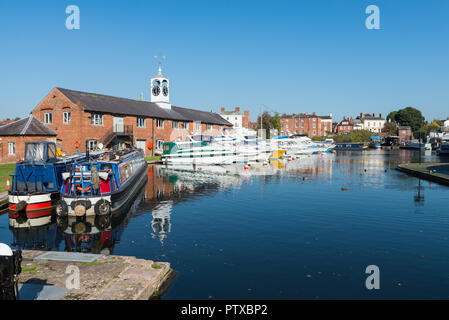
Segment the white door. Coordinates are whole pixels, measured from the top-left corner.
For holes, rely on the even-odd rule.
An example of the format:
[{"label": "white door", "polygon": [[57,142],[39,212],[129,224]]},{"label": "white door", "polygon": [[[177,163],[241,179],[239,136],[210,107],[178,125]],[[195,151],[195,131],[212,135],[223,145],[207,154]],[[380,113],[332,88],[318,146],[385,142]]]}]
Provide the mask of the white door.
[{"label": "white door", "polygon": [[143,150],[145,153],[146,141],[144,140],[137,140],[136,143],[136,147]]},{"label": "white door", "polygon": [[114,132],[120,132],[118,133],[124,132],[124,119],[120,117],[114,117],[113,120],[113,128]]}]

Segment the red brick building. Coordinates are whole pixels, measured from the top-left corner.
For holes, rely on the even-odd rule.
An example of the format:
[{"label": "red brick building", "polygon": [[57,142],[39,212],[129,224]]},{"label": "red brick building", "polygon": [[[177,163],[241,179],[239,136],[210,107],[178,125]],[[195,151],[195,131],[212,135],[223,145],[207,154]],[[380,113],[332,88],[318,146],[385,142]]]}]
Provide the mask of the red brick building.
[{"label": "red brick building", "polygon": [[32,113],[36,118],[43,122],[57,134],[57,140],[58,148],[67,154],[76,153],[78,144],[81,152],[86,151],[86,145],[90,148],[94,148],[101,143],[107,148],[117,148],[127,145],[134,145],[145,150],[146,155],[153,155],[161,152],[163,142],[185,139],[187,135],[196,134],[204,134],[217,135],[222,134],[223,129],[233,125],[216,113],[172,106],[169,99],[170,90],[169,79],[163,76],[159,66],[159,74],[151,79],[151,102],[123,98],[59,88],[54,88],[34,109]]},{"label": "red brick building", "polygon": [[56,142],[56,133],[38,120],[34,116],[30,115],[30,117],[26,118],[0,126],[0,163],[4,163],[17,162],[23,160],[25,151],[25,142],[46,141]]},{"label": "red brick building", "polygon": [[345,116],[342,121],[336,125],[335,132],[336,133],[340,135],[342,134],[346,134],[354,130],[353,120],[352,117],[348,119]]},{"label": "red brick building", "polygon": [[284,114],[281,117],[281,135],[291,135],[295,134],[306,135],[310,137],[319,136],[319,137],[326,136],[328,132],[332,132],[332,115],[326,116],[319,116],[314,113],[310,114],[311,115],[305,113],[299,114],[294,114],[290,115]]},{"label": "red brick building", "polygon": [[413,139],[413,133],[410,126],[398,126],[398,134],[399,140],[400,142],[405,141],[409,141]]}]

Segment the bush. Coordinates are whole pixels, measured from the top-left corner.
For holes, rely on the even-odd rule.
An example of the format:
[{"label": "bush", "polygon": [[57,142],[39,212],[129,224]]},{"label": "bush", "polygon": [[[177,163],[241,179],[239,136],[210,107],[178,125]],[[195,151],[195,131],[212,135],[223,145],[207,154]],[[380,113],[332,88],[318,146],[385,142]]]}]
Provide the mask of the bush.
[{"label": "bush", "polygon": [[368,130],[354,130],[347,134],[341,135],[339,135],[334,137],[334,141],[338,143],[345,142],[370,142],[371,140],[371,136],[374,135],[373,133]]}]

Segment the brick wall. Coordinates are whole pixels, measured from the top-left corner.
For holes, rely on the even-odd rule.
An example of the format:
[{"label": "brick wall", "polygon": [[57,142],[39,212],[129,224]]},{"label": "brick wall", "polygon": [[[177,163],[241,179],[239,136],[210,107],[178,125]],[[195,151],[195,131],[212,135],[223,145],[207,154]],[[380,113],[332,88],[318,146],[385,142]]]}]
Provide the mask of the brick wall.
[{"label": "brick wall", "polygon": [[[103,125],[92,125],[91,120],[91,113],[85,112],[82,104],[78,105],[73,103],[67,98],[55,87],[35,108],[31,113],[40,121],[45,122],[45,114],[52,112],[52,122],[47,125],[57,133],[58,145],[66,155],[76,153],[75,141],[80,143],[80,152],[85,152],[85,146],[86,140],[96,140],[103,143],[105,137],[113,131],[114,115],[108,114],[103,114]],[[133,129],[133,143],[135,144],[137,140],[144,141],[146,146],[150,142],[154,145],[152,150],[145,148],[146,156],[153,155],[157,140],[172,141],[178,138],[184,139],[188,135],[196,133],[196,125],[192,122],[188,122],[188,128],[182,128],[183,122],[178,122],[179,129],[174,129],[172,120],[164,119],[163,128],[157,128],[157,119],[149,118],[145,118],[145,127],[141,128],[137,128],[137,117],[133,116],[124,116],[116,115],[124,119],[124,126],[131,126]],[[213,125],[210,131],[207,124],[202,124],[201,129],[204,134],[216,135],[221,134],[218,125]],[[70,124],[64,123],[63,118],[64,112],[70,112],[71,116]]]},{"label": "brick wall", "polygon": [[[45,141],[56,142],[56,137],[42,136],[2,136],[0,142],[0,163],[4,163],[17,162],[23,160],[25,151],[25,142],[30,142]],[[9,149],[8,145],[10,141],[15,143],[15,154],[11,155],[9,153]]]},{"label": "brick wall", "polygon": [[290,133],[288,134],[304,134],[310,137],[319,136],[324,136],[327,131],[331,131],[333,129],[331,128],[332,124],[331,121],[322,121],[319,117],[314,115],[310,116],[292,115],[294,116],[281,117],[281,126],[284,134]]}]

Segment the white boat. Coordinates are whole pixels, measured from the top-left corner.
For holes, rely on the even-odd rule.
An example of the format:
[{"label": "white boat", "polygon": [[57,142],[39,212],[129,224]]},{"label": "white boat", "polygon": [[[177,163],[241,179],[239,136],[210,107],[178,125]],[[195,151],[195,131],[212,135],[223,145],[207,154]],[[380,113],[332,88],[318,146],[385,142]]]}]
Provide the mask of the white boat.
[{"label": "white boat", "polygon": [[299,155],[308,155],[329,152],[336,146],[332,143],[317,143],[313,141],[309,138],[304,136],[305,137],[292,138],[285,136],[282,136],[273,138],[271,143],[276,145],[280,148],[284,148],[287,150],[286,155],[288,157]]},{"label": "white boat", "polygon": [[181,141],[167,142],[163,144],[162,161],[168,164],[199,164],[203,165],[212,164],[230,164],[235,161],[237,154],[235,149],[224,143],[213,143],[214,139],[212,136],[200,135],[188,136],[186,141]]}]

